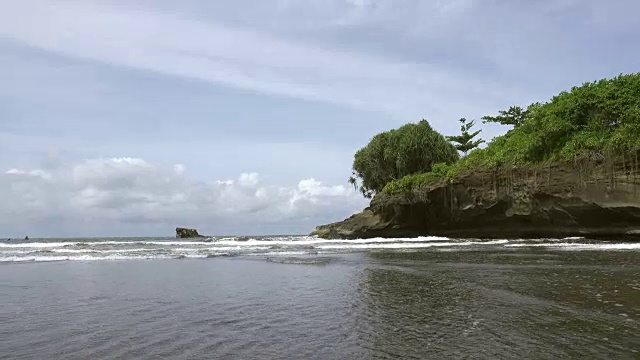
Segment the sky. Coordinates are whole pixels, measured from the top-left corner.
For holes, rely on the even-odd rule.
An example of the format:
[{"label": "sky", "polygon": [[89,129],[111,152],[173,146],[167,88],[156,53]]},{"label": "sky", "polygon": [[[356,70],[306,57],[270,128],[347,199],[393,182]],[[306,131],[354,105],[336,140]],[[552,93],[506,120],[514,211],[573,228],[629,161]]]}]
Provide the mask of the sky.
[{"label": "sky", "polygon": [[[0,237],[144,236],[171,236],[176,226],[196,227],[205,234],[306,234],[319,224],[341,220],[368,205],[347,183],[354,153],[377,133],[425,118],[442,134],[456,134],[460,118],[476,119],[513,105],[526,106],[584,82],[639,71],[640,47],[638,43],[640,3],[634,0],[431,0],[238,0],[232,1],[174,0],[18,0],[0,2]],[[502,133],[506,128],[480,124],[486,140]]]}]

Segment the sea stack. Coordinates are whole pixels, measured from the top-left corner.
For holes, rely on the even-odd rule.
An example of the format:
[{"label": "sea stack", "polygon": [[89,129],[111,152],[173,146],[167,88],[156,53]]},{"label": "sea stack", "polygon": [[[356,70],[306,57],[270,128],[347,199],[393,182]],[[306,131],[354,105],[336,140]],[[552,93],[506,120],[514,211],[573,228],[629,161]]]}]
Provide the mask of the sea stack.
[{"label": "sea stack", "polygon": [[201,235],[200,235],[196,229],[185,228],[177,227],[176,230],[176,238],[196,238],[205,237]]}]

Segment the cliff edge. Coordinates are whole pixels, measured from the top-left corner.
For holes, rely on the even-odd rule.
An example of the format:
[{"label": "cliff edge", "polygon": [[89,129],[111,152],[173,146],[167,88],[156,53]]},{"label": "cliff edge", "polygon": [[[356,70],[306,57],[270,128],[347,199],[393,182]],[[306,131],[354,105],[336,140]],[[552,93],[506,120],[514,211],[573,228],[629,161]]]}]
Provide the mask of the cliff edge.
[{"label": "cliff edge", "polygon": [[640,240],[640,174],[637,153],[635,158],[610,161],[603,159],[588,159],[571,163],[558,163],[549,165],[507,166],[471,171],[462,174],[451,180],[432,181],[418,189],[392,194],[385,192],[378,193],[365,210],[340,222],[320,226],[311,234],[324,238],[410,237],[428,235],[468,238],[557,238],[577,236],[593,238],[607,238]]}]

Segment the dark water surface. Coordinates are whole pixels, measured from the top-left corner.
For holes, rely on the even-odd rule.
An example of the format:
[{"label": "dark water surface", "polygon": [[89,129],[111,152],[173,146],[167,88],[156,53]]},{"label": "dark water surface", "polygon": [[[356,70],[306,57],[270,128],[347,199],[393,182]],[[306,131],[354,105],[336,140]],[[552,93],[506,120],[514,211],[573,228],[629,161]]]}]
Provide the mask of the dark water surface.
[{"label": "dark water surface", "polygon": [[[0,267],[0,359],[278,359],[367,359],[371,358],[424,359],[472,358],[485,359],[531,358],[536,359],[640,359],[640,251],[633,245],[614,246],[591,242],[583,246],[554,246],[561,241],[549,241],[546,247],[535,241],[526,246],[501,242],[455,246],[406,247],[407,241],[380,241],[376,244],[404,246],[363,246],[376,241],[353,243],[357,250],[345,252],[340,243],[308,244],[309,238],[300,244],[309,253],[295,254],[276,243],[279,252],[210,257],[142,260],[133,258],[93,261],[87,258],[70,258],[65,261],[16,261],[8,258],[26,256],[32,249],[60,249],[41,245],[1,246],[6,260]],[[423,240],[415,243],[469,243],[447,239]],[[317,251],[324,244],[331,244],[333,251]],[[112,247],[98,251],[119,250]],[[87,249],[76,244],[77,250]]]}]

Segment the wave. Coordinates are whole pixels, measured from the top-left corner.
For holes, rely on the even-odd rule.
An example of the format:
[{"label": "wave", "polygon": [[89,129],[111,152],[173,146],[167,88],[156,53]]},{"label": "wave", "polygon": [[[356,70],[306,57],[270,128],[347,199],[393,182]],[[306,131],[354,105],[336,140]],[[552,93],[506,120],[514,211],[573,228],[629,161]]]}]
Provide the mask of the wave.
[{"label": "wave", "polygon": [[7,250],[0,250],[0,254],[3,255],[12,255],[29,254],[50,253],[54,252],[53,251],[49,249],[27,249],[29,250],[21,249],[9,249]]},{"label": "wave", "polygon": [[560,239],[505,239],[491,240],[469,239],[452,239],[445,237],[387,238],[345,240],[335,239],[329,240],[308,236],[297,237],[245,238],[230,237],[218,238],[214,241],[183,241],[172,239],[152,239],[146,240],[132,239],[96,241],[80,241],[0,243],[0,262],[57,261],[131,260],[146,259],[174,259],[209,258],[223,256],[267,256],[276,257],[302,255],[335,254],[382,250],[397,251],[417,251],[421,249],[433,248],[439,251],[473,251],[487,247],[497,249],[537,247],[558,250],[589,250],[608,251],[625,250],[636,251],[640,250],[640,243],[611,243],[591,241],[576,237]]},{"label": "wave", "polygon": [[274,238],[270,239],[240,238],[222,238],[218,240],[206,241],[166,241],[162,240],[142,241],[98,241],[76,242],[32,242],[10,243],[0,243],[0,249],[25,249],[38,248],[42,249],[53,248],[72,248],[76,247],[87,248],[92,248],[108,246],[211,246],[213,245],[218,246],[223,245],[247,247],[258,246],[291,245],[303,245],[330,244],[345,243],[358,244],[381,243],[408,242],[428,242],[447,241],[451,239],[444,237],[393,238],[379,238],[347,240],[328,240],[312,237],[297,237],[295,238]]},{"label": "wave", "polygon": [[0,263],[7,262],[43,262],[66,261],[84,261],[107,260],[140,260],[156,258],[163,258],[158,256],[127,256],[123,255],[103,256],[79,255],[81,256],[28,256],[0,257]]},{"label": "wave", "polygon": [[53,256],[55,255],[45,256],[41,255],[29,256],[0,256],[0,263],[42,262],[73,261],[82,261],[86,262],[95,261],[114,261],[137,260],[179,259],[203,259],[221,257],[231,257],[243,255],[253,256],[257,255],[262,256],[286,256],[307,255],[311,254],[307,251],[281,251],[277,252],[271,252],[251,254],[245,254],[229,252],[217,252],[205,254],[150,254],[136,255],[116,254],[104,256],[87,254],[83,255],[73,255],[69,256],[61,255]]},{"label": "wave", "polygon": [[119,240],[90,241],[34,242],[19,242],[13,243],[0,242],[0,247],[19,247],[17,246],[30,247],[63,246],[74,245],[93,245],[97,244],[106,245],[129,244],[162,244],[167,245],[190,244],[205,244],[231,242],[237,243],[256,242],[274,243],[275,242],[342,242],[346,241],[353,242],[380,242],[403,241],[442,241],[451,239],[447,237],[431,236],[424,236],[412,238],[373,238],[346,240],[338,239],[325,239],[314,236],[297,236],[295,237],[276,237],[266,238],[244,237],[230,237],[212,238],[206,241],[180,240]]},{"label": "wave", "polygon": [[508,240],[494,240],[492,241],[472,241],[450,242],[417,243],[402,243],[380,244],[352,244],[330,245],[322,245],[316,247],[324,250],[331,249],[405,249],[418,248],[441,247],[469,246],[474,245],[495,245],[508,243]]},{"label": "wave", "polygon": [[163,255],[139,255],[135,256],[121,255],[99,256],[86,255],[72,256],[24,256],[4,257],[0,257],[0,263],[33,262],[45,262],[68,261],[83,261],[87,262],[94,261],[113,261],[136,260],[176,259],[201,259],[225,256],[232,256],[232,254],[226,253],[217,253],[219,254],[187,255],[183,254]]},{"label": "wave", "polygon": [[506,244],[505,247],[540,247],[555,248],[569,250],[640,250],[640,243],[570,243],[543,243],[529,244],[521,243],[519,244]]},{"label": "wave", "polygon": [[139,248],[135,248],[133,249],[111,249],[107,250],[89,249],[52,249],[47,251],[54,253],[98,253],[98,254],[102,253],[106,254],[115,253],[120,253],[143,252],[151,252],[163,249]]},{"label": "wave", "polygon": [[43,243],[39,243],[33,242],[35,243],[0,243],[0,248],[41,248],[58,247],[62,247],[70,245],[74,245],[77,243],[71,242],[57,242]]}]

